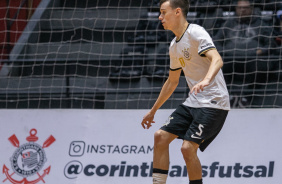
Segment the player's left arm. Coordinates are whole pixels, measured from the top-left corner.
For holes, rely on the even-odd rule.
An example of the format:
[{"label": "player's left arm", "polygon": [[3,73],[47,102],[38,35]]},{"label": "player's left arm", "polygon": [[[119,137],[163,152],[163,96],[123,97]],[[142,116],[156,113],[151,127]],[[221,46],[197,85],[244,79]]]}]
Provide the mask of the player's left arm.
[{"label": "player's left arm", "polygon": [[211,63],[208,71],[204,79],[193,87],[190,92],[191,93],[195,92],[195,95],[200,92],[204,90],[204,87],[208,86],[210,83],[215,77],[223,65],[223,62],[221,57],[216,49],[212,49],[205,52],[205,56],[208,58]]}]

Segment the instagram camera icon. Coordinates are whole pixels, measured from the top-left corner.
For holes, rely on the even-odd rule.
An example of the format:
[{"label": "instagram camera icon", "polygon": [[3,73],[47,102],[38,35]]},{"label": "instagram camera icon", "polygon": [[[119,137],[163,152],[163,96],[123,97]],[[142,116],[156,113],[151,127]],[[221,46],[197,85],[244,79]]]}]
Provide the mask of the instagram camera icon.
[{"label": "instagram camera icon", "polygon": [[70,156],[77,157],[82,156],[84,154],[85,146],[85,142],[81,141],[72,141],[70,145],[69,154]]}]

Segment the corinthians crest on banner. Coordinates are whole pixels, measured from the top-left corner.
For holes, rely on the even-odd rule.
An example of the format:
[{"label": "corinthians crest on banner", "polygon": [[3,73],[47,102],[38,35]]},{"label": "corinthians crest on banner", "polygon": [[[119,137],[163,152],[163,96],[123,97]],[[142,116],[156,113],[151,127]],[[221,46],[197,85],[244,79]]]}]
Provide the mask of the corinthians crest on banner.
[{"label": "corinthians crest on banner", "polygon": [[[47,160],[46,154],[44,149],[50,146],[56,139],[51,135],[49,137],[43,144],[42,146],[36,143],[38,139],[37,134],[37,129],[30,129],[30,135],[25,139],[29,142],[21,145],[19,141],[15,134],[11,136],[8,140],[12,143],[13,146],[17,148],[10,159],[12,171],[4,164],[3,169],[3,173],[7,177],[3,181],[3,183],[7,181],[13,184],[35,184],[41,181],[45,184],[44,177],[50,173],[51,165],[44,169],[44,166]],[[42,171],[40,170],[45,169]]]}]

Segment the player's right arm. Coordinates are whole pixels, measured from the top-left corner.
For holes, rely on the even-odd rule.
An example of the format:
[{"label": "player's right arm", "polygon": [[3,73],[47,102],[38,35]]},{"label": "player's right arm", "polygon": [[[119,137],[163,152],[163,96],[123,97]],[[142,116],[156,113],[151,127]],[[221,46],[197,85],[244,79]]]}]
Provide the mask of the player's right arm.
[{"label": "player's right arm", "polygon": [[173,70],[175,71],[170,70],[168,79],[166,81],[163,86],[158,98],[152,108],[143,118],[141,125],[142,125],[144,129],[148,129],[151,127],[151,123],[154,123],[153,119],[156,112],[166,101],[172,94],[178,85],[181,72],[181,69],[177,69],[179,70]]}]

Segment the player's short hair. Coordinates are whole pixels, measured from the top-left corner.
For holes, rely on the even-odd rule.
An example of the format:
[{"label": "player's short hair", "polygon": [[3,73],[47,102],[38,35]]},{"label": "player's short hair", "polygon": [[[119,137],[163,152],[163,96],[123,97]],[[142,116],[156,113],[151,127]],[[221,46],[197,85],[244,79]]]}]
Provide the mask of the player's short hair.
[{"label": "player's short hair", "polygon": [[170,2],[170,6],[174,9],[177,8],[181,8],[183,14],[186,19],[187,17],[187,16],[189,8],[189,0],[160,0],[160,6],[165,2],[169,1]]}]

